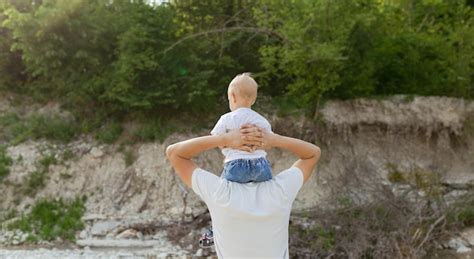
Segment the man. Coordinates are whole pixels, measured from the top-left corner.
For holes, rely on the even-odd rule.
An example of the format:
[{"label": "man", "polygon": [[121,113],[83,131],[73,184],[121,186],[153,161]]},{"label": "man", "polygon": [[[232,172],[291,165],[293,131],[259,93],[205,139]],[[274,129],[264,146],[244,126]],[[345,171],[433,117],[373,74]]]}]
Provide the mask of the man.
[{"label": "man", "polygon": [[[288,258],[288,232],[289,218],[292,204],[302,184],[308,180],[320,157],[320,149],[316,145],[297,139],[283,136],[268,132],[251,125],[244,125],[241,129],[229,132],[223,135],[198,137],[171,145],[166,150],[167,156],[177,174],[187,186],[191,187],[203,200],[209,209],[212,221],[216,251],[219,258]],[[290,168],[282,172],[269,181],[243,184],[228,181],[198,167],[191,159],[202,152],[220,146],[225,146],[251,152],[255,148],[271,148],[275,147],[289,150],[299,158]]]}]

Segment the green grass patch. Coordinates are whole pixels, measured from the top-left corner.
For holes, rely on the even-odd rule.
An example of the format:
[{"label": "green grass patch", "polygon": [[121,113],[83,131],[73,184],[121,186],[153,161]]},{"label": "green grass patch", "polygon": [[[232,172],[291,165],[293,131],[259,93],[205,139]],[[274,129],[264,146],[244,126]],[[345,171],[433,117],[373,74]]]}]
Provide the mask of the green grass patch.
[{"label": "green grass patch", "polygon": [[63,179],[67,180],[68,179],[72,178],[72,175],[68,173],[64,172],[62,173],[60,173],[60,178]]},{"label": "green grass patch", "polygon": [[408,183],[408,182],[404,173],[398,170],[397,166],[396,165],[391,163],[387,163],[385,166],[385,168],[389,171],[388,174],[388,180],[393,183],[405,184]]},{"label": "green grass patch", "polygon": [[66,202],[61,199],[55,200],[39,200],[28,214],[22,215],[21,218],[8,225],[8,229],[13,230],[17,229],[30,234],[28,241],[33,242],[40,240],[45,240],[52,241],[59,237],[63,239],[73,241],[75,238],[75,233],[80,230],[83,229],[84,225],[81,219],[85,211],[85,197],[81,198],[76,198],[74,201]]},{"label": "green grass patch", "polygon": [[75,156],[75,155],[72,150],[68,149],[66,149],[62,154],[62,160],[63,162],[66,161],[73,159]]},{"label": "green grass patch", "polygon": [[456,202],[452,205],[447,217],[448,221],[452,224],[457,225],[462,228],[474,226],[474,191],[471,191],[464,195],[458,198]]},{"label": "green grass patch", "polygon": [[469,115],[471,116],[466,116],[465,120],[463,124],[464,131],[469,135],[472,136],[474,136],[474,114]]},{"label": "green grass patch", "polygon": [[24,195],[33,196],[40,190],[45,187],[46,179],[47,179],[50,165],[58,163],[57,159],[55,158],[55,154],[50,154],[45,156],[39,160],[38,170],[30,173],[26,177],[24,185],[21,186],[21,191]]},{"label": "green grass patch", "polygon": [[6,152],[6,148],[2,146],[0,146],[0,183],[9,173],[9,167],[10,167],[12,163],[12,159],[8,156]]},{"label": "green grass patch", "polygon": [[408,184],[413,187],[424,192],[431,198],[440,198],[444,192],[444,188],[441,182],[440,175],[435,172],[425,170],[421,168],[415,168],[407,172],[404,172],[398,169],[394,164],[389,163],[385,166],[388,171],[388,179],[391,183],[400,184]]},{"label": "green grass patch", "polygon": [[29,174],[26,178],[24,185],[21,186],[22,193],[25,195],[32,196],[36,195],[36,194],[40,189],[44,188],[47,175],[46,171],[42,170],[43,171],[36,171]]},{"label": "green grass patch", "polygon": [[37,140],[42,138],[53,141],[65,142],[69,142],[76,136],[79,131],[79,127],[74,120],[56,116],[34,115],[24,118],[19,117],[17,114],[11,113],[0,116],[0,138],[14,144],[18,144],[29,139]]},{"label": "green grass patch", "polygon": [[171,134],[173,129],[169,123],[165,123],[162,119],[156,118],[148,121],[143,122],[138,129],[133,132],[133,136],[139,141],[150,142],[158,140],[161,143]]},{"label": "green grass patch", "polygon": [[32,136],[34,139],[45,138],[49,140],[55,140],[63,142],[68,142],[72,140],[75,135],[79,132],[79,129],[74,121],[60,117],[56,116],[48,117],[46,116],[36,115],[29,118],[28,125],[32,130],[33,135]]},{"label": "green grass patch", "polygon": [[42,167],[46,170],[48,170],[50,165],[55,164],[57,164],[57,161],[54,154],[50,154],[48,155],[43,157],[39,162]]},{"label": "green grass patch", "polygon": [[7,210],[9,211],[3,212],[0,216],[0,222],[3,222],[7,220],[15,218],[18,214],[17,210],[13,208],[11,209]]},{"label": "green grass patch", "polygon": [[317,225],[305,228],[295,225],[290,225],[290,232],[294,236],[298,236],[301,240],[305,240],[308,249],[317,249],[332,250],[334,247],[336,241],[334,229],[322,227]]},{"label": "green grass patch", "polygon": [[99,142],[107,144],[112,144],[121,136],[123,129],[119,122],[109,122],[104,125],[98,130],[96,134],[96,138]]},{"label": "green grass patch", "polygon": [[135,153],[134,155],[133,150],[128,149],[124,151],[124,155],[125,163],[127,167],[131,165],[135,162],[136,158]]}]

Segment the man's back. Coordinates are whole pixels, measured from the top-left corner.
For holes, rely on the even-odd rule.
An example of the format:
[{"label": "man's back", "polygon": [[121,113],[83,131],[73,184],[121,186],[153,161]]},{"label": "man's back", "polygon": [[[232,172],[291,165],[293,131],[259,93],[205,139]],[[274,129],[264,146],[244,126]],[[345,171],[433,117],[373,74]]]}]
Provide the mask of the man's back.
[{"label": "man's back", "polygon": [[205,202],[211,212],[216,249],[219,258],[288,258],[288,226],[292,203],[303,183],[303,174],[298,168],[293,167],[282,172],[271,180],[259,183],[240,184],[227,181],[199,168],[194,171],[192,177],[192,188]]}]

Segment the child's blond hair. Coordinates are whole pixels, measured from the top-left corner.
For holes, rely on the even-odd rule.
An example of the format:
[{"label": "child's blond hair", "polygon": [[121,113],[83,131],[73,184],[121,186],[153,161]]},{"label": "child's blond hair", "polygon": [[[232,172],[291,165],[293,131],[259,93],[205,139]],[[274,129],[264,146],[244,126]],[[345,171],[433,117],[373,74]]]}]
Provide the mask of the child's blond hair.
[{"label": "child's blond hair", "polygon": [[257,96],[257,91],[258,85],[255,80],[251,77],[251,73],[247,72],[244,73],[240,74],[239,74],[230,82],[229,87],[229,91],[230,91],[240,96],[249,100],[255,101],[255,100]]}]

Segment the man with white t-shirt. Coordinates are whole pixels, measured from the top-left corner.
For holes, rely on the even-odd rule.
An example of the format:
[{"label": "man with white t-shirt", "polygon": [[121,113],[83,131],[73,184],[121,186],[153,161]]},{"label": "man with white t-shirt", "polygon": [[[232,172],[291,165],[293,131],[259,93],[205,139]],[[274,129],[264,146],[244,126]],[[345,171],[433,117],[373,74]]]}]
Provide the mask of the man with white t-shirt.
[{"label": "man with white t-shirt", "polygon": [[[166,149],[166,154],[178,176],[201,197],[208,207],[212,220],[216,250],[218,258],[288,258],[288,232],[289,218],[292,204],[303,183],[309,179],[320,156],[320,149],[315,145],[298,139],[282,136],[261,129],[252,125],[245,125],[239,130],[235,130],[222,135],[198,137],[171,145]],[[227,146],[235,149],[248,150],[248,146],[254,146],[258,148],[267,148],[277,147],[289,150],[299,158],[289,169],[283,171],[268,181],[257,183],[253,182],[243,184],[229,181],[197,167],[191,159],[200,153],[219,146]]]}]

